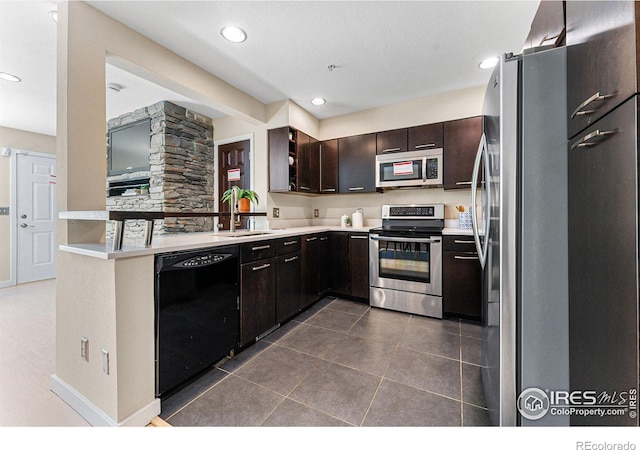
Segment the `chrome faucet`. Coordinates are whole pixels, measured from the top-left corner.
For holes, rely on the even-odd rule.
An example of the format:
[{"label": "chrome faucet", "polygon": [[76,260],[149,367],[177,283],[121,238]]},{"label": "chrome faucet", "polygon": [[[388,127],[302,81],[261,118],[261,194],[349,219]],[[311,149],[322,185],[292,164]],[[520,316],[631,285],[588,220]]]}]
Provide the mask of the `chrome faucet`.
[{"label": "chrome faucet", "polygon": [[238,186],[232,186],[232,193],[230,213],[230,232],[235,232],[236,228],[236,214],[239,214],[238,207]]}]

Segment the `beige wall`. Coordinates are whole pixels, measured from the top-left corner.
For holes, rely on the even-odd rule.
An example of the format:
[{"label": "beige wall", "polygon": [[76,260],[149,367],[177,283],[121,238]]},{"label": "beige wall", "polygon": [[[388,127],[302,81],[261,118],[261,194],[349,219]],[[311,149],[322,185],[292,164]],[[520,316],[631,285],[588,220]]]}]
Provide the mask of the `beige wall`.
[{"label": "beige wall", "polygon": [[[265,105],[184,59],[81,2],[60,2],[58,9],[57,139],[58,173],[58,210],[105,210],[104,188],[106,179],[105,137],[105,65],[107,61],[189,97],[254,124],[264,123],[267,112]],[[56,374],[60,380],[117,423],[121,423],[134,413],[154,404],[153,349],[153,295],[153,259],[95,260],[88,258],[60,254],[56,290],[57,315]],[[59,244],[101,241],[104,237],[104,223],[88,221],[59,221],[58,240]],[[79,355],[80,338],[84,335],[95,344],[109,350],[113,369],[109,375],[101,373],[101,358],[94,358],[83,368]],[[79,277],[89,263],[92,267],[90,278]]]},{"label": "beige wall", "polygon": [[[16,150],[23,150],[54,154],[56,150],[56,137],[3,127],[0,127],[0,148],[7,147]],[[11,275],[10,271],[11,267],[10,254],[11,247],[10,224],[9,216],[0,216],[0,283],[11,280]],[[6,157],[0,156],[0,206],[10,206],[11,193],[10,161],[16,156]]]}]

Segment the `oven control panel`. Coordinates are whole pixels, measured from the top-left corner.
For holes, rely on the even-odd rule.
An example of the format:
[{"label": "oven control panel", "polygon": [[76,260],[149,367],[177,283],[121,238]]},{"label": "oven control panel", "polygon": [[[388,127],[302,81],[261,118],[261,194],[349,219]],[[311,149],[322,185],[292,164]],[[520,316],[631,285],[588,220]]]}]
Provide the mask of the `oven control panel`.
[{"label": "oven control panel", "polygon": [[428,205],[382,205],[382,219],[444,219],[444,204],[432,204]]}]

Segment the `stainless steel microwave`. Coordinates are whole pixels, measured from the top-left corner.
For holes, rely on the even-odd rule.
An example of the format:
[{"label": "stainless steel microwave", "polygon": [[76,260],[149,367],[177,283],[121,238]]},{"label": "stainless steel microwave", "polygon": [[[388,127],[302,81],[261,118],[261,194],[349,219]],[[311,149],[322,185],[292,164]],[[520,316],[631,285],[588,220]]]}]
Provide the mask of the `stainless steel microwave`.
[{"label": "stainless steel microwave", "polygon": [[417,187],[441,187],[443,184],[443,148],[385,154],[376,156],[376,188]]}]

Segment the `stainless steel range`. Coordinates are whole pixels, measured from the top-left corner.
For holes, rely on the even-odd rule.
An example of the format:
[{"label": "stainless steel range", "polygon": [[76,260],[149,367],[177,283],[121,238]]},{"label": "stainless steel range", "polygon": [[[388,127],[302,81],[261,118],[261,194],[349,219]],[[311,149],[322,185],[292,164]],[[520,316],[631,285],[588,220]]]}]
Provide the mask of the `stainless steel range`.
[{"label": "stainless steel range", "polygon": [[426,205],[382,205],[382,227],[370,230],[370,306],[439,318],[443,317],[442,299],[442,230],[444,226],[444,204],[430,204]]}]

